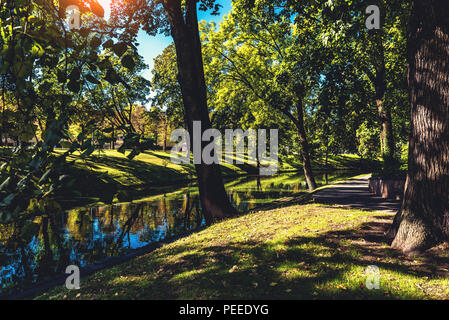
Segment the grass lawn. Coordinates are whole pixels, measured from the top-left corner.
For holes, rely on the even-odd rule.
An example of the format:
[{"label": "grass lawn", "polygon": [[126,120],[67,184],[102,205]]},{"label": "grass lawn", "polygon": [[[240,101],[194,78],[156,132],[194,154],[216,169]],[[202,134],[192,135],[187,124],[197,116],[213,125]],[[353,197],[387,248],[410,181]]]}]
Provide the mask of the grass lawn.
[{"label": "grass lawn", "polygon": [[[148,184],[165,184],[195,178],[195,169],[193,164],[188,165],[184,164],[180,165],[172,163],[168,152],[149,151],[141,153],[130,161],[126,156],[114,150],[105,150],[103,151],[98,151],[86,159],[82,159],[75,156],[68,159],[68,161],[75,160],[74,166],[79,169],[86,170],[92,173],[102,173],[107,174],[109,178],[117,184],[124,186],[132,186]],[[221,165],[223,176],[247,174],[247,170],[241,166],[226,164]]]},{"label": "grass lawn", "polygon": [[[172,163],[168,152],[146,151],[131,160],[124,155],[114,150],[105,150],[95,152],[84,160],[76,154],[67,158],[68,165],[64,173],[77,179],[75,185],[78,193],[77,197],[62,195],[60,200],[66,208],[97,203],[125,202],[153,194],[162,193],[161,188],[168,188],[191,180],[196,177],[195,169],[193,164],[184,164],[180,165]],[[224,177],[238,176],[257,173],[256,167],[247,164],[241,165],[223,163],[221,169]]]},{"label": "grass lawn", "polygon": [[[421,258],[407,258],[392,250],[384,241],[383,230],[392,220],[393,216],[388,214],[349,209],[341,207],[315,204],[291,204],[286,207],[256,212],[218,223],[200,232],[167,245],[153,252],[112,268],[101,271],[81,281],[81,289],[69,291],[60,287],[41,295],[36,299],[322,299],[369,298],[392,299],[449,299],[449,257],[447,249],[437,248]],[[380,271],[380,289],[367,290],[365,269],[370,265],[376,265]]]},{"label": "grass lawn", "polygon": [[[193,164],[182,164],[182,165],[171,163],[170,152],[154,151],[148,151],[140,154],[131,161],[124,155],[114,150],[96,151],[93,155],[84,160],[75,156],[68,159],[70,161],[74,161],[74,167],[92,174],[107,174],[108,178],[117,184],[125,187],[149,184],[164,184],[178,182],[183,180],[195,178],[195,169]],[[337,155],[330,158],[328,164],[328,168],[332,170],[359,169],[372,163],[362,160],[358,157],[353,155]],[[228,164],[223,162],[220,166],[224,177],[258,173],[255,163],[235,164]],[[282,171],[290,171],[302,169],[299,167],[295,167],[287,163],[283,163],[279,169]],[[324,166],[324,162],[320,160],[313,163],[316,170],[323,170]]]},{"label": "grass lawn", "polygon": [[[147,151],[140,154],[131,161],[124,155],[114,150],[104,150],[95,152],[84,160],[76,154],[67,158],[68,165],[64,173],[76,179],[74,184],[76,195],[63,193],[60,197],[60,201],[65,209],[81,206],[96,204],[118,202],[126,202],[160,193],[167,188],[171,188],[175,185],[181,186],[196,177],[195,169],[193,164],[175,164],[171,162],[170,152],[154,151]],[[359,170],[369,164],[356,156],[348,155],[338,155],[330,158],[327,169],[336,170],[355,169]],[[233,164],[222,163],[220,167],[224,178],[231,177],[244,176],[250,174],[259,174],[255,163]],[[279,168],[280,171],[296,171],[301,169],[284,162]],[[323,170],[324,166],[319,161],[314,163],[315,170]],[[58,154],[63,151],[57,150]]]}]

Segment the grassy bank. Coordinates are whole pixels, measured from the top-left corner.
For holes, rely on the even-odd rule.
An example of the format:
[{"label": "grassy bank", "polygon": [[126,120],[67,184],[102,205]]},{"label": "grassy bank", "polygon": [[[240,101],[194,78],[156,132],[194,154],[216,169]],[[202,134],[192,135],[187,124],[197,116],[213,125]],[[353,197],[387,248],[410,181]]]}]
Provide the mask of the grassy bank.
[{"label": "grassy bank", "polygon": [[[67,208],[76,205],[85,205],[91,203],[100,203],[123,202],[161,192],[164,187],[169,190],[173,189],[172,185],[180,185],[195,178],[195,169],[193,164],[175,164],[171,162],[169,152],[148,151],[140,154],[131,160],[119,152],[110,150],[96,152],[89,157],[83,159],[75,155],[67,158],[68,165],[65,174],[76,178],[75,186],[79,197],[64,197],[64,203]],[[225,163],[220,166],[224,177],[252,174],[256,173],[256,167],[249,165],[234,165]]]},{"label": "grassy bank", "polygon": [[[76,168],[87,171],[94,174],[107,174],[110,179],[119,185],[126,186],[137,186],[151,183],[160,185],[177,182],[195,177],[195,169],[193,164],[175,164],[171,162],[169,152],[148,151],[140,154],[131,161],[124,155],[115,151],[107,150],[98,152],[84,160],[76,157],[68,158],[73,161]],[[330,158],[326,167],[322,159],[313,163],[315,170],[324,170],[322,169],[334,170],[363,169],[368,166],[373,166],[372,162],[362,160],[358,157],[353,155],[337,155]],[[236,164],[221,163],[220,166],[224,177],[259,173],[254,163]],[[287,163],[281,163],[279,171],[289,171],[300,170],[301,166],[293,166]]]},{"label": "grassy bank", "polygon": [[[317,204],[296,204],[285,207],[256,212],[216,224],[201,232],[182,239],[131,261],[97,273],[82,280],[81,289],[70,291],[59,287],[37,298],[42,299],[268,299],[367,298],[396,299],[449,299],[449,256],[438,251],[418,259],[406,258],[391,249],[384,241],[383,230],[392,220],[392,215]],[[380,271],[380,290],[368,290],[365,285],[367,278],[365,272],[368,265],[377,265]]]},{"label": "grassy bank", "polygon": [[[169,152],[147,151],[130,160],[124,155],[114,150],[97,151],[91,156],[85,159],[76,156],[68,157],[67,174],[78,179],[75,185],[78,192],[78,197],[64,197],[64,203],[66,207],[96,203],[125,202],[155,193],[160,193],[162,188],[172,189],[172,185],[184,183],[196,178],[194,164],[172,164]],[[340,155],[331,157],[326,168],[321,160],[314,163],[315,170],[346,170],[354,169],[359,170],[370,164],[355,156],[347,155]],[[258,174],[258,170],[254,163],[244,164],[232,164],[222,163],[220,167],[225,178],[254,174]],[[301,170],[301,167],[295,167],[284,162],[280,167],[279,171],[290,171]]]},{"label": "grassy bank", "polygon": [[[125,187],[153,184],[162,185],[195,178],[195,169],[193,164],[175,164],[171,162],[170,153],[166,152],[150,151],[142,153],[130,160],[124,155],[116,151],[110,150],[93,153],[95,154],[85,159],[73,157],[67,160],[75,160],[74,165],[77,169],[85,170],[93,174],[106,174],[115,184]],[[256,172],[256,167],[249,165],[235,165],[223,163],[221,167],[224,176],[233,176]]]}]

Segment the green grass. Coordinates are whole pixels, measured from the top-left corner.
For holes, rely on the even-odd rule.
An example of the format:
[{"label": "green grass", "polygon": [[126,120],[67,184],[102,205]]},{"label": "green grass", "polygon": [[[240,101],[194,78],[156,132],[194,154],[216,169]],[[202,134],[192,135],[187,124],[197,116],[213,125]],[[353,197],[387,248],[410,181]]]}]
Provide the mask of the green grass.
[{"label": "green grass", "polygon": [[[166,184],[194,178],[195,174],[194,164],[184,164],[180,165],[172,163],[170,157],[170,153],[153,151],[144,152],[135,157],[134,159],[130,160],[124,155],[114,150],[107,150],[96,152],[85,160],[74,156],[67,160],[75,160],[75,167],[95,173],[104,173],[117,184],[124,186],[132,186],[148,184]],[[226,164],[221,165],[224,176],[232,176],[245,174],[256,169],[253,167],[243,168],[236,165]]]},{"label": "green grass", "polygon": [[[64,207],[69,208],[82,205],[117,202],[124,202],[162,192],[165,187],[173,189],[173,185],[185,183],[196,177],[195,169],[193,164],[184,164],[180,165],[172,163],[168,152],[146,151],[131,160],[124,155],[114,150],[96,151],[84,160],[76,154],[67,158],[68,164],[65,173],[77,179],[74,185],[79,193],[79,197],[68,196],[64,194],[61,197]],[[250,165],[224,164],[220,166],[224,177],[232,177],[254,173],[258,170]]]},{"label": "green grass", "polygon": [[[83,159],[76,154],[67,158],[68,164],[65,174],[76,178],[75,187],[79,194],[75,197],[64,193],[60,196],[63,207],[67,209],[79,206],[116,202],[125,202],[163,192],[171,188],[176,184],[180,187],[187,182],[195,179],[196,175],[194,164],[175,164],[171,162],[169,152],[148,151],[140,154],[131,161],[124,155],[114,150],[95,151],[90,157]],[[222,163],[220,166],[225,179],[227,178],[259,173],[254,163],[235,164]],[[349,155],[331,156],[329,170],[342,169],[358,169],[363,168],[362,162],[358,157]],[[278,169],[284,172],[301,170],[285,163]],[[325,169],[319,162],[315,162],[315,169]]]},{"label": "green grass", "polygon": [[[181,165],[172,163],[169,152],[146,151],[140,154],[131,161],[124,155],[113,150],[105,150],[100,152],[96,152],[85,160],[75,156],[67,160],[75,160],[75,167],[95,174],[105,174],[116,183],[123,186],[134,186],[148,184],[164,184],[178,182],[183,180],[195,178],[195,169],[193,164],[183,164]],[[329,169],[337,170],[340,169],[360,169],[368,164],[358,157],[351,155],[338,155],[332,156],[329,160]],[[255,163],[249,163],[243,164],[230,164],[224,163],[220,164],[221,169],[224,177],[228,177],[241,175],[258,173]],[[278,169],[282,171],[292,171],[300,169],[300,167],[294,167],[285,163]],[[323,160],[314,162],[315,169],[324,169]]]},{"label": "green grass", "polygon": [[[81,281],[81,289],[71,291],[58,287],[36,298],[38,299],[350,299],[376,298],[383,299],[449,299],[448,256],[441,255],[416,259],[404,257],[389,247],[384,241],[383,228],[392,222],[392,215],[317,204],[297,204],[286,207],[256,212],[218,223],[200,232],[167,245],[153,252],[130,261],[96,273]],[[380,290],[370,290],[365,287],[366,279],[365,269],[370,265],[377,265],[380,270]]]}]

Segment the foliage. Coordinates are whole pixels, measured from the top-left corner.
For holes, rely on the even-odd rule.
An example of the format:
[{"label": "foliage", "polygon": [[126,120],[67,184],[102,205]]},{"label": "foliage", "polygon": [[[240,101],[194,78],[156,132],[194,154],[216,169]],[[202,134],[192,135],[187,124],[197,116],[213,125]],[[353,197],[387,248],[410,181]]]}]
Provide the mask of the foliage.
[{"label": "foliage", "polygon": [[177,128],[184,126],[184,111],[182,99],[181,89],[177,79],[177,75],[178,71],[177,67],[175,46],[171,44],[158,56],[154,60],[154,68],[152,72],[153,75],[151,87],[155,97],[152,98],[152,107],[157,108],[163,111],[172,125]]},{"label": "foliage", "polygon": [[[111,39],[116,36],[113,28],[99,18],[103,15],[102,10],[95,1],[81,2],[66,1],[58,3],[27,0],[18,2],[6,1],[0,4],[0,45],[2,49],[0,53],[2,96],[4,111],[2,115],[4,122],[7,115],[11,116],[8,122],[17,122],[17,126],[12,126],[7,134],[17,139],[18,145],[10,159],[1,166],[1,201],[0,222],[7,222],[13,219],[21,220],[50,211],[58,210],[57,195],[64,190],[70,190],[75,181],[72,177],[62,174],[68,156],[77,150],[82,158],[88,157],[96,148],[103,146],[108,140],[100,128],[88,138],[88,132],[84,129],[74,138],[70,139],[67,131],[71,116],[76,114],[85,91],[90,84],[101,85],[100,78],[110,85],[122,84],[128,86],[124,72],[117,71],[111,63],[112,57],[121,58],[120,62],[124,69],[132,70],[134,66],[132,62],[136,53],[135,48],[123,42],[115,42]],[[65,7],[74,3],[79,5],[83,14],[83,29],[69,32],[65,24]],[[136,155],[141,148],[139,139],[133,134],[127,146],[134,148],[131,155]],[[54,147],[60,143],[65,143],[67,151],[60,155],[53,154]],[[27,143],[34,136],[36,140],[34,147],[28,148]],[[87,126],[95,120],[89,118]],[[37,138],[38,126],[41,138]]]},{"label": "foliage", "polygon": [[369,126],[366,121],[357,129],[358,151],[359,155],[363,158],[372,160],[377,159],[380,153],[379,145],[378,140],[379,142],[380,129],[376,127],[374,128]]}]

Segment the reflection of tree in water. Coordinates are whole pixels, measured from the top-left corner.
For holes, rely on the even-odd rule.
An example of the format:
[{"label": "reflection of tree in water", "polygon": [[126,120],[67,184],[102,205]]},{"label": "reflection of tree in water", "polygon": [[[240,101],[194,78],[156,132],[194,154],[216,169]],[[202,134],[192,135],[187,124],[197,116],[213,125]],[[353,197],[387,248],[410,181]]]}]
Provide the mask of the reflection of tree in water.
[{"label": "reflection of tree in water", "polygon": [[[157,241],[166,236],[183,234],[202,226],[204,219],[202,215],[197,194],[185,193],[181,199],[164,196],[154,201],[140,204],[126,204],[105,206],[89,209],[80,209],[72,210],[67,214],[54,214],[41,217],[35,221],[39,226],[39,233],[33,242],[25,243],[16,236],[21,232],[21,227],[2,227],[0,231],[0,236],[3,243],[16,238],[16,250],[8,248],[8,252],[14,252],[13,262],[7,261],[8,265],[15,270],[15,281],[26,279],[25,283],[48,276],[56,272],[63,272],[68,264],[85,265],[102,259],[108,256],[118,255],[130,247],[131,242],[130,235],[138,234],[139,240],[143,243],[149,243]],[[259,177],[251,190],[229,192],[230,197],[235,205],[242,211],[254,208],[257,202],[251,200],[280,196],[278,191],[269,192],[264,190],[284,188],[288,185],[271,183],[264,185]]]},{"label": "reflection of tree in water", "polygon": [[67,217],[67,222],[66,226],[69,231],[71,237],[77,241],[82,243],[89,240],[90,236],[92,233],[92,218],[90,215],[90,209],[75,209],[70,211]]},{"label": "reflection of tree in water", "polygon": [[98,218],[100,221],[100,227],[103,233],[108,235],[115,234],[116,230],[115,220],[116,216],[114,213],[115,213],[115,207],[112,205],[108,206],[99,207],[97,212],[95,214]]},{"label": "reflection of tree in water", "polygon": [[61,215],[51,213],[35,218],[31,224],[37,226],[36,233],[27,234],[26,224],[32,222],[16,222],[8,228],[13,231],[6,243],[9,258],[8,267],[4,273],[0,274],[1,281],[9,283],[2,283],[2,287],[6,288],[11,287],[22,288],[57,272],[62,272],[68,264],[69,258],[69,250],[63,244],[63,238],[60,232],[61,226],[56,223],[59,220],[54,217]]},{"label": "reflection of tree in water", "polygon": [[172,211],[172,216],[173,224],[168,226],[168,233],[171,234],[185,233],[189,229],[190,225],[190,219],[191,211],[193,206],[190,193],[185,193],[183,197],[176,209]]},{"label": "reflection of tree in water", "polygon": [[[0,272],[0,287],[22,287],[56,272],[64,273],[66,265],[73,264],[83,266],[103,259],[108,256],[119,255],[129,250],[132,241],[139,240],[139,246],[158,241],[165,236],[181,235],[201,227],[204,222],[197,193],[186,192],[180,197],[178,193],[161,196],[152,201],[105,206],[88,209],[78,209],[65,213],[47,214],[34,220],[38,227],[36,235],[29,240],[24,240],[20,236],[24,228],[23,222],[0,227],[0,266],[8,266]],[[239,180],[243,185],[233,184],[228,193],[232,203],[242,211],[251,210],[261,203],[287,196],[303,190],[304,179],[289,176],[287,180],[275,178],[243,178]],[[324,183],[341,177],[341,172],[337,175],[324,173],[320,178]]]},{"label": "reflection of tree in water", "polygon": [[53,253],[50,242],[50,235],[51,229],[49,226],[49,218],[50,217],[46,216],[41,218],[41,229],[39,235],[40,240],[41,238],[41,243],[43,250],[39,251],[40,255],[36,255],[36,264],[39,265],[38,271],[38,275],[42,277],[46,275],[51,274],[53,266]]},{"label": "reflection of tree in water", "polygon": [[195,221],[192,221],[192,216],[197,209],[197,206],[194,204],[199,201],[198,197],[193,197],[190,193],[186,193],[183,197],[182,203],[178,208],[178,210],[173,211],[173,224],[170,225],[170,234],[175,234],[173,235],[182,234],[188,232],[197,227]]},{"label": "reflection of tree in water", "polygon": [[32,273],[29,266],[32,264],[32,255],[28,254],[29,249],[19,236],[22,229],[22,224],[18,223],[12,223],[7,225],[1,225],[0,261],[2,268],[0,268],[0,284],[1,292],[15,286],[23,280],[24,284],[31,283],[32,281]]},{"label": "reflection of tree in water", "polygon": [[[125,239],[125,237],[128,242],[128,249],[130,249],[131,242],[130,239],[130,233],[134,223],[135,223],[142,211],[143,206],[142,204],[138,204],[132,209],[130,217],[128,215],[126,222],[121,227],[121,231],[116,240],[110,251],[111,255],[115,255],[119,254],[122,248],[123,243]],[[122,218],[122,214],[119,216]]]}]

